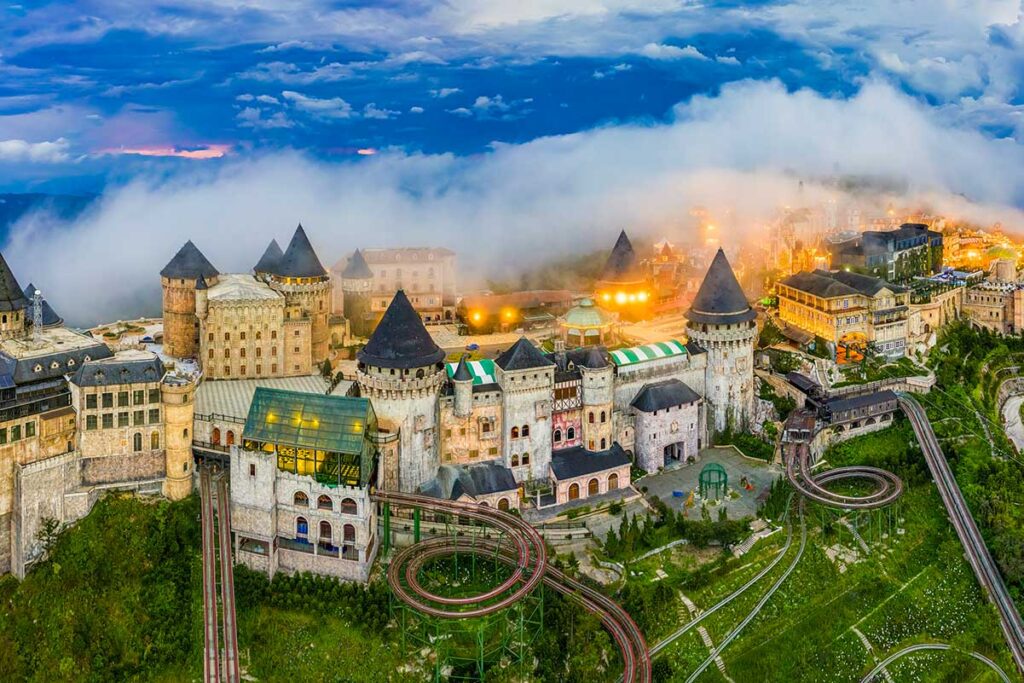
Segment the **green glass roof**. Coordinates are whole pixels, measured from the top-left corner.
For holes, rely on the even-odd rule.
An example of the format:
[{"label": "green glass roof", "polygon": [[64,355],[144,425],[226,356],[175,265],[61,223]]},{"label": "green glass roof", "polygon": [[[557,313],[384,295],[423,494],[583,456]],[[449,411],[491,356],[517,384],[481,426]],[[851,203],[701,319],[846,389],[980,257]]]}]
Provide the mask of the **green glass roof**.
[{"label": "green glass roof", "polygon": [[254,394],[243,433],[245,439],[339,453],[359,454],[363,452],[367,429],[375,429],[376,419],[369,399],[363,398],[323,395],[259,387]]}]

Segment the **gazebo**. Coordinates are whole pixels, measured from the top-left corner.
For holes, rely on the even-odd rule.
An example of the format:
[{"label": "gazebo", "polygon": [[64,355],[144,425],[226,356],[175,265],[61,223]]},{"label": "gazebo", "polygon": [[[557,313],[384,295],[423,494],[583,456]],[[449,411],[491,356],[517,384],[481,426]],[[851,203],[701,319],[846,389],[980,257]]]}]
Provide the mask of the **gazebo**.
[{"label": "gazebo", "polygon": [[709,492],[713,492],[713,496],[716,500],[720,498],[726,493],[728,486],[728,477],[726,472],[722,465],[713,462],[705,465],[699,474],[699,493],[702,498],[709,499]]},{"label": "gazebo", "polygon": [[616,318],[610,313],[595,305],[591,299],[587,298],[582,300],[559,319],[559,325],[561,336],[568,348],[573,348],[598,345],[606,345],[613,342],[613,326]]}]

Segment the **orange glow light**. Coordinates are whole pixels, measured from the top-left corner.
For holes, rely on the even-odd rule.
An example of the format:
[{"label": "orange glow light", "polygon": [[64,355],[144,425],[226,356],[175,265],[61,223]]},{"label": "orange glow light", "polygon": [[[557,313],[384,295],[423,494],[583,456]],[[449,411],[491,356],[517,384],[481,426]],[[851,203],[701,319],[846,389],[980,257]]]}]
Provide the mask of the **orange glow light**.
[{"label": "orange glow light", "polygon": [[621,292],[616,293],[615,298],[616,303],[621,305],[625,303],[627,299],[626,294],[620,291]]},{"label": "orange glow light", "polygon": [[647,300],[648,296],[647,292],[643,291],[641,291],[638,295],[637,293],[637,298],[640,302],[644,302]]},{"label": "orange glow light", "polygon": [[611,295],[606,292],[602,295],[602,299],[607,302],[611,300]]}]

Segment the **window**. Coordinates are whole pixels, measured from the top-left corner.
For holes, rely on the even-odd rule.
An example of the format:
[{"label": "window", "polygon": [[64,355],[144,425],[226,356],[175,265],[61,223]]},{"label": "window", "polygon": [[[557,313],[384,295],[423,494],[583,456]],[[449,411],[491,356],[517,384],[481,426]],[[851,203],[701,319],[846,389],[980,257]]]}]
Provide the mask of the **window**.
[{"label": "window", "polygon": [[605,411],[602,410],[600,413],[600,420],[601,424],[606,422],[606,415]]},{"label": "window", "polygon": [[243,348],[239,349],[239,354],[241,358],[245,358],[246,356],[246,350],[243,346]]},{"label": "window", "polygon": [[503,497],[498,500],[498,509],[501,511],[509,511],[509,502],[507,498]]},{"label": "window", "polygon": [[225,332],[224,335],[224,341],[230,341],[230,332]]},{"label": "window", "polygon": [[271,338],[272,340],[276,340],[277,338],[277,334],[276,330],[271,330]]},{"label": "window", "polygon": [[223,373],[225,376],[230,375],[230,366],[226,365],[224,366],[223,367]]},{"label": "window", "polygon": [[254,477],[256,474],[256,465],[254,464],[250,464],[249,467],[249,475]]},{"label": "window", "polygon": [[590,411],[588,415],[588,421],[591,425],[595,423],[595,416],[594,412]]},{"label": "window", "polygon": [[294,336],[296,337],[300,336],[300,330],[295,330],[294,332]]},{"label": "window", "polygon": [[149,389],[149,403],[160,403],[160,389]]},{"label": "window", "polygon": [[524,452],[522,455],[521,462],[522,465],[529,465],[530,463],[530,457],[529,453]]},{"label": "window", "polygon": [[109,408],[113,407],[113,394],[110,392],[104,392],[102,395],[102,408]]},{"label": "window", "polygon": [[256,357],[259,358],[262,356],[262,348],[258,346],[255,350]]},{"label": "window", "polygon": [[152,424],[160,422],[160,409],[149,409],[149,423]]},{"label": "window", "polygon": [[213,342],[214,340],[214,336],[213,332],[210,332],[208,335],[208,340],[209,342]]},{"label": "window", "polygon": [[293,503],[295,506],[308,507],[309,503],[308,496],[303,492],[299,491],[294,494],[293,499]]},{"label": "window", "polygon": [[599,492],[599,483],[597,478],[592,478],[588,483],[588,497],[597,495]]},{"label": "window", "polygon": [[317,508],[321,510],[326,510],[333,511],[333,501],[329,496],[325,495],[320,495],[317,500]]},{"label": "window", "polygon": [[510,466],[514,467],[519,466],[519,455],[517,454],[512,454],[510,461]]},{"label": "window", "polygon": [[11,442],[17,441],[21,439],[21,425],[15,425],[11,427]]},{"label": "window", "polygon": [[554,431],[554,442],[559,444],[562,440],[562,432],[559,428]]},{"label": "window", "polygon": [[474,449],[469,451],[469,457],[473,459],[477,458],[479,455],[479,450]]},{"label": "window", "polygon": [[[86,430],[93,430],[97,429],[97,417],[94,415],[87,415],[86,418]],[[6,443],[6,430],[0,430],[0,443]]]},{"label": "window", "polygon": [[530,433],[529,425],[523,425],[521,431],[521,435],[524,437],[528,437]]},{"label": "window", "polygon": [[145,410],[135,410],[133,416],[133,426],[136,426],[145,424]]},{"label": "window", "polygon": [[321,521],[319,526],[320,532],[320,540],[325,543],[330,544],[333,539],[332,528],[330,523],[326,521]]},{"label": "window", "polygon": [[97,409],[97,398],[96,394],[86,394],[86,409]]},{"label": "window", "polygon": [[145,390],[137,390],[133,392],[133,404],[137,405],[141,404],[145,402]]},{"label": "window", "polygon": [[142,451],[142,433],[136,432],[133,436],[133,450],[137,452]]},{"label": "window", "polygon": [[240,340],[244,341],[245,339],[246,341],[246,332],[242,331],[244,332],[240,332]]},{"label": "window", "polygon": [[25,424],[25,437],[34,437],[36,432],[35,427],[35,421],[30,421]]},{"label": "window", "polygon": [[225,347],[223,354],[223,355],[225,359],[229,359],[230,357],[230,349],[226,348]]},{"label": "window", "polygon": [[301,352],[300,351],[300,347],[299,346],[295,346],[294,348],[294,352],[297,353]]},{"label": "window", "polygon": [[613,473],[608,476],[607,483],[607,488],[609,491],[618,489],[618,477],[617,473]]},{"label": "window", "polygon": [[510,435],[512,439],[520,438],[519,437],[519,428],[515,426],[511,428],[511,433]]},{"label": "window", "polygon": [[272,346],[271,349],[271,355],[277,356],[277,348],[276,346]]},{"label": "window", "polygon": [[575,434],[575,428],[573,427],[569,427],[567,431],[567,440],[574,440],[576,435]]},{"label": "window", "polygon": [[159,433],[155,431],[151,433],[151,438],[150,447],[153,451],[159,449],[160,445],[160,437]]},{"label": "window", "polygon": [[296,520],[296,536],[305,541],[308,534],[308,523],[305,517],[298,517]]},{"label": "window", "polygon": [[240,374],[242,375],[246,375],[247,373],[247,366],[245,365],[241,365],[240,368]]},{"label": "window", "polygon": [[104,413],[102,416],[102,428],[107,429],[112,428],[114,423],[114,417],[112,413]]},{"label": "window", "polygon": [[482,433],[490,433],[492,429],[492,424],[489,420],[485,420],[482,424]]},{"label": "window", "polygon": [[350,524],[346,524],[343,528],[343,539],[345,543],[355,543],[355,527]]},{"label": "window", "polygon": [[128,411],[118,412],[118,427],[128,427],[130,423],[129,419],[129,415]]},{"label": "window", "polygon": [[602,438],[600,442],[600,446],[601,450],[605,450],[606,448],[606,439]]},{"label": "window", "polygon": [[342,514],[354,515],[357,514],[357,504],[352,498],[346,498],[341,501],[340,510]]}]

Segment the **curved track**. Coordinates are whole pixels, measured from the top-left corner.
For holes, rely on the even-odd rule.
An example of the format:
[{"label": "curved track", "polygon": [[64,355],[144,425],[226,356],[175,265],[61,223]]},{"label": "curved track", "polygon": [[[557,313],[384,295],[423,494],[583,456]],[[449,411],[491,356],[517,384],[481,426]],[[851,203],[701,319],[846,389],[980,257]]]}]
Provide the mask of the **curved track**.
[{"label": "curved track", "polygon": [[984,542],[935,436],[925,411],[915,399],[901,393],[898,397],[900,406],[910,420],[951,521],[979,582],[996,608],[1004,635],[1015,663],[1019,671],[1024,673],[1024,623]]},{"label": "curved track", "polygon": [[[861,679],[860,683],[870,683],[889,665],[906,655],[922,651],[938,651],[956,650],[951,645],[940,643],[928,643],[908,646],[890,655],[875,666],[866,676]],[[996,673],[1004,683],[1011,683],[1011,680],[1003,669],[990,659],[976,652],[963,652],[967,655],[984,663]]]},{"label": "curved track", "polygon": [[[523,598],[541,582],[578,603],[585,609],[599,617],[621,650],[624,666],[623,679],[630,682],[648,683],[651,679],[651,661],[642,632],[628,614],[615,602],[603,594],[579,582],[548,564],[545,543],[535,528],[519,517],[491,508],[416,495],[378,491],[373,496],[374,500],[395,505],[404,505],[481,521],[501,532],[508,544],[494,539],[434,538],[406,547],[393,558],[388,569],[389,585],[399,599],[414,609],[439,618],[468,618],[497,612]],[[461,552],[488,552],[514,569],[511,576],[501,584],[479,595],[459,598],[450,598],[433,594],[419,584],[419,569],[430,559]]]},{"label": "curved track", "polygon": [[[903,491],[903,481],[894,474],[884,469],[868,466],[839,467],[822,472],[816,475],[811,472],[810,463],[810,448],[808,443],[797,443],[791,452],[786,465],[787,477],[794,487],[805,497],[815,502],[826,506],[850,510],[859,510],[880,508],[891,504],[901,496]],[[846,479],[856,479],[867,480],[874,483],[876,487],[875,491],[865,496],[852,496],[835,493],[825,488],[827,484]]]}]

